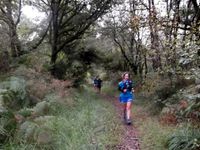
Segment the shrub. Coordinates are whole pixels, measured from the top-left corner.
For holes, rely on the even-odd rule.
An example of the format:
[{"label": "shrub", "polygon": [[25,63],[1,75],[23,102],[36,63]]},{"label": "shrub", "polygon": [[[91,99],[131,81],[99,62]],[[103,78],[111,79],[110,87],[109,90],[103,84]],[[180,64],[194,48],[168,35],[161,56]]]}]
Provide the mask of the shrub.
[{"label": "shrub", "polygon": [[165,86],[161,88],[156,90],[156,94],[158,95],[158,98],[164,100],[168,98],[173,95],[176,91],[177,90],[173,87],[169,86]]}]

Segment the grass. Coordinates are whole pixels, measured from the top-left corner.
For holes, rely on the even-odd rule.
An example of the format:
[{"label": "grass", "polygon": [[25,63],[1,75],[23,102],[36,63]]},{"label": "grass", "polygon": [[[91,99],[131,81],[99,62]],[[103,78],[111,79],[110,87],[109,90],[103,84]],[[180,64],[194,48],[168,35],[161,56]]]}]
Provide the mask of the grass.
[{"label": "grass", "polygon": [[3,148],[3,149],[0,148],[0,150],[35,150],[37,149],[37,146],[35,145],[20,143],[18,144],[11,142],[4,147]]},{"label": "grass", "polygon": [[73,98],[75,105],[71,106],[63,105],[64,104],[55,103],[52,105],[50,115],[55,115],[54,119],[49,120],[44,124],[52,131],[53,142],[48,145],[39,145],[36,143],[32,144],[26,143],[21,142],[21,144],[11,142],[4,147],[4,149],[9,150],[19,149],[22,150],[30,149],[32,150],[43,149],[74,150],[91,150],[95,149],[102,150],[108,145],[114,145],[118,143],[118,139],[120,132],[119,126],[115,124],[117,124],[118,120],[116,117],[113,107],[110,103],[103,100],[97,95],[89,88],[86,90],[78,91],[74,94]]},{"label": "grass", "polygon": [[[142,103],[138,102],[136,102],[136,103],[133,107],[133,117],[135,117],[135,125],[139,131],[140,135],[139,140],[140,138],[140,148],[143,150],[168,150],[168,146],[167,142],[168,142],[170,136],[178,129],[176,126],[168,125],[164,125],[159,122],[159,119],[157,115],[149,115],[152,114],[149,110],[148,106]],[[140,98],[139,100],[135,100],[137,101],[141,101]]]},{"label": "grass", "polygon": [[116,120],[113,109],[111,105],[103,101],[96,95],[94,95],[92,91],[86,91],[76,95],[76,100],[78,105],[74,108],[70,108],[65,110],[66,111],[61,111],[57,118],[54,122],[50,122],[51,127],[55,132],[56,138],[56,146],[63,150],[70,149],[104,149],[106,145],[112,144],[117,142],[117,138],[112,134],[117,134],[117,128],[118,128],[115,124]]},{"label": "grass", "polygon": [[140,126],[139,125],[139,130],[141,134],[140,142],[141,144],[141,149],[144,150],[167,150],[167,142],[169,137],[173,132],[174,128],[167,126],[165,127],[161,125],[160,124],[156,119],[153,119],[149,118],[151,119],[146,119],[146,121],[142,122]]}]

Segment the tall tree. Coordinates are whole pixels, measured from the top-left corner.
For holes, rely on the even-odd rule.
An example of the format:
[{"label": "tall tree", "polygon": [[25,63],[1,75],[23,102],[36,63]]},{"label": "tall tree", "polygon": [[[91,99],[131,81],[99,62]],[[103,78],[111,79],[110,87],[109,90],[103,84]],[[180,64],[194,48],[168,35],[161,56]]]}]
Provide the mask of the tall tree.
[{"label": "tall tree", "polygon": [[105,22],[106,26],[103,29],[103,31],[104,35],[109,36],[114,42],[118,50],[119,49],[120,50],[125,63],[125,64],[129,67],[125,69],[130,69],[136,74],[140,73],[140,75],[142,75],[144,67],[147,71],[147,67],[145,59],[146,59],[146,51],[144,47],[143,46],[141,36],[142,35],[140,19],[139,13],[142,9],[139,4],[136,0],[130,0],[123,4],[120,4],[120,6],[116,7],[116,10],[114,10],[114,13],[109,14]]},{"label": "tall tree", "polygon": [[0,20],[4,21],[8,26],[9,28],[9,33],[10,41],[11,53],[13,57],[16,57],[20,55],[21,53],[21,46],[20,41],[18,37],[17,31],[17,27],[20,21],[21,14],[21,10],[22,2],[21,0],[1,0],[0,3]]},{"label": "tall tree", "polygon": [[77,41],[78,40],[79,40],[95,21],[104,14],[105,14],[108,9],[110,8],[113,1],[111,0],[103,0],[99,1],[93,0],[89,1],[83,0],[82,1],[78,0],[49,0],[51,1],[40,0],[44,3],[48,6],[49,6],[50,10],[51,19],[49,31],[51,48],[51,54],[52,74],[56,73],[55,72],[55,69],[54,64],[55,66],[56,62],[59,52],[63,52],[67,53],[72,50],[72,48]]}]

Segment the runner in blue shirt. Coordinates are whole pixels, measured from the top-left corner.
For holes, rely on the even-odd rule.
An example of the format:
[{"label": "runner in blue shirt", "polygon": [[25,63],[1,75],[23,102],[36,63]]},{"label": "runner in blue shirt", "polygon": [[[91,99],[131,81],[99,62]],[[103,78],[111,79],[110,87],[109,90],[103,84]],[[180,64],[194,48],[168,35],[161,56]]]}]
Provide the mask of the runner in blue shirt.
[{"label": "runner in blue shirt", "polygon": [[97,76],[96,76],[93,82],[94,86],[95,89],[100,93],[101,92],[102,80]]},{"label": "runner in blue shirt", "polygon": [[124,113],[124,118],[125,122],[129,125],[131,124],[131,106],[133,99],[134,101],[134,96],[133,92],[134,92],[133,88],[133,84],[131,80],[129,79],[130,77],[129,73],[125,72],[122,76],[122,80],[123,81],[119,82],[118,87],[121,92],[119,98],[120,102],[123,103]]}]

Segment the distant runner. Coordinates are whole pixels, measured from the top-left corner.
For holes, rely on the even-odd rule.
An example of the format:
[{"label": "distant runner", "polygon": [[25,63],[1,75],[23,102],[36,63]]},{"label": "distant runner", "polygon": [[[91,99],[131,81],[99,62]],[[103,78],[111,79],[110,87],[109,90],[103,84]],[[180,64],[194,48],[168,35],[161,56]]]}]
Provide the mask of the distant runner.
[{"label": "distant runner", "polygon": [[118,83],[118,88],[121,92],[119,98],[120,102],[123,104],[124,114],[124,120],[126,124],[130,125],[132,123],[131,120],[131,105],[133,101],[135,98],[133,92],[134,92],[133,85],[132,81],[128,78],[130,78],[130,74],[127,72],[125,72],[122,76],[122,81]]},{"label": "distant runner", "polygon": [[102,80],[97,76],[96,76],[93,82],[94,84],[94,86],[98,93],[99,92],[100,94],[102,85]]}]

